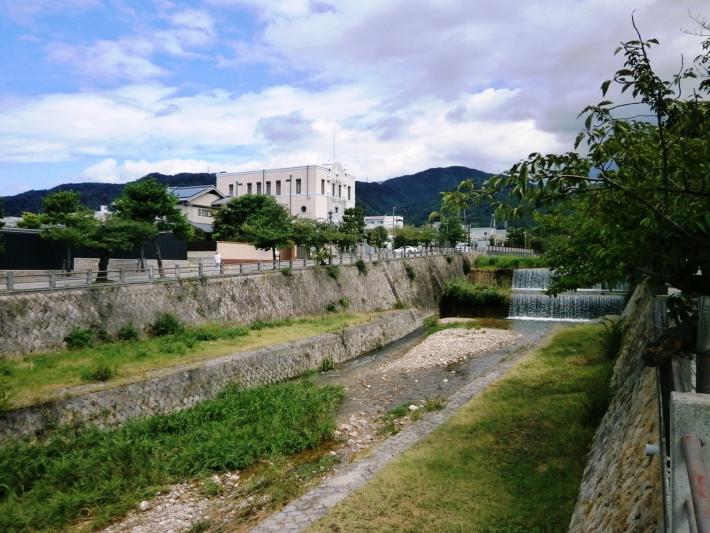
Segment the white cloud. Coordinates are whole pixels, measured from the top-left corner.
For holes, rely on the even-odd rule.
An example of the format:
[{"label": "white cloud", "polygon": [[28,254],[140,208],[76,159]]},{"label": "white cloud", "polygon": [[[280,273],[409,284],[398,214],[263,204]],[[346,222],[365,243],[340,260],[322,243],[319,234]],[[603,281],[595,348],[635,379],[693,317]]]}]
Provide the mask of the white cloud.
[{"label": "white cloud", "polygon": [[98,182],[123,183],[137,179],[153,172],[159,172],[165,174],[176,174],[182,172],[193,172],[197,173],[210,171],[214,172],[215,166],[210,167],[210,162],[204,160],[186,159],[172,159],[152,161],[142,160],[125,160],[120,163],[115,159],[108,158],[86,168],[82,173],[82,178],[87,181]]}]

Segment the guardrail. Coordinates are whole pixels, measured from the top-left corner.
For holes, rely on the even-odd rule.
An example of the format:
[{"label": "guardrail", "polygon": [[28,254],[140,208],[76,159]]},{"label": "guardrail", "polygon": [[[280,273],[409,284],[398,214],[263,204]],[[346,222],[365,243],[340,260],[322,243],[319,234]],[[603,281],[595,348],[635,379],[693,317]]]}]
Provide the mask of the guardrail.
[{"label": "guardrail", "polygon": [[[0,293],[30,291],[57,290],[109,284],[108,285],[156,282],[194,278],[247,275],[276,270],[314,268],[321,265],[319,261],[308,259],[277,260],[275,261],[262,261],[250,263],[220,264],[206,262],[190,265],[175,265],[167,266],[160,270],[156,267],[136,268],[128,268],[100,271],[93,270],[69,271],[19,272],[11,271],[0,272]],[[327,264],[342,265],[349,265],[361,260],[365,262],[384,261],[404,258],[448,255],[464,252],[451,248],[423,248],[415,251],[399,252],[386,249],[372,250],[367,253],[346,253],[331,257]],[[478,255],[488,255],[519,254],[522,249],[498,247],[489,247],[478,250],[467,250]]]}]

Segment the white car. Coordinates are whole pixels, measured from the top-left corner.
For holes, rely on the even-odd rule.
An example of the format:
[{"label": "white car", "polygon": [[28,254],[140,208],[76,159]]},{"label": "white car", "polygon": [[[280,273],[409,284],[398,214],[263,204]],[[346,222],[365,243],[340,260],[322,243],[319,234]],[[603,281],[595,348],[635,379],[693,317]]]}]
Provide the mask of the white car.
[{"label": "white car", "polygon": [[420,252],[418,248],[410,246],[404,246],[394,250],[395,254],[396,255],[405,256],[409,256],[418,255]]},{"label": "white car", "polygon": [[455,245],[455,250],[458,252],[464,252],[471,251],[472,247],[467,243],[460,242]]}]

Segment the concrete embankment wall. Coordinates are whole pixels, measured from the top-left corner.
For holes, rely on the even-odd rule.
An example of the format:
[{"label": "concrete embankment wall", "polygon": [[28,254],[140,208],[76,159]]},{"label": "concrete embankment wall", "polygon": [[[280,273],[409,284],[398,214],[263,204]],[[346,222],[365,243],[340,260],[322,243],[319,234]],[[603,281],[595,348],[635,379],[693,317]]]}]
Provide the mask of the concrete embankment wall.
[{"label": "concrete embankment wall", "polygon": [[338,266],[338,279],[333,279],[325,268],[294,270],[289,277],[279,271],[245,276],[193,279],[152,283],[97,287],[58,291],[8,294],[0,296],[0,357],[63,348],[63,339],[72,328],[98,325],[112,334],[129,321],[141,329],[150,324],[158,313],[170,312],[188,324],[201,324],[210,322],[247,323],[258,319],[267,320],[323,313],[328,305],[347,299],[353,311],[368,311],[389,309],[398,304],[434,309],[446,283],[454,278],[463,276],[463,257],[457,254],[449,257],[439,256],[386,261],[367,265],[368,272],[363,276],[355,266]]},{"label": "concrete embankment wall", "polygon": [[[369,352],[404,336],[421,326],[423,314],[418,310],[409,309],[388,312],[371,322],[344,329],[338,333],[325,334],[248,352],[242,352],[197,363],[151,372],[148,379],[124,385],[109,387],[99,384],[77,387],[65,392],[72,396],[0,414],[0,440],[42,433],[46,428],[64,424],[93,424],[101,426],[113,426],[134,418],[179,411],[213,397],[223,388],[230,385],[248,388],[293,378],[320,367],[324,360],[340,363]],[[101,386],[102,390],[86,391]]]},{"label": "concrete embankment wall", "polygon": [[597,431],[584,473],[576,506],[570,524],[569,532],[655,532],[662,515],[661,466],[659,456],[645,457],[645,444],[658,442],[659,436],[655,369],[644,366],[642,355],[653,334],[653,297],[647,286],[641,285],[634,292],[624,312],[625,331],[622,349],[614,369],[612,384],[615,395]]}]

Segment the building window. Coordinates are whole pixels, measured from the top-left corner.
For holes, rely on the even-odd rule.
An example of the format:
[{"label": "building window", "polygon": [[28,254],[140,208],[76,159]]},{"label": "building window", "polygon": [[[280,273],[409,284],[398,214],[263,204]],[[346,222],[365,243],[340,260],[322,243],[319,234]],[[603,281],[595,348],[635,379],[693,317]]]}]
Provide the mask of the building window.
[{"label": "building window", "polygon": [[324,195],[325,195],[325,179],[321,180],[321,194]]},{"label": "building window", "polygon": [[296,194],[301,194],[301,179],[296,179]]},{"label": "building window", "polygon": [[229,196],[233,196],[234,194],[234,184],[229,184]]},{"label": "building window", "polygon": [[338,197],[341,198],[342,198],[342,185],[338,185]]},{"label": "building window", "polygon": [[301,212],[304,213],[306,213],[307,209],[307,207],[306,206],[302,206],[301,208]]},{"label": "building window", "polygon": [[259,195],[262,193],[262,185],[259,181],[256,185],[256,190]]},{"label": "building window", "polygon": [[212,217],[211,210],[206,208],[198,208],[198,215],[204,217]]},{"label": "building window", "polygon": [[351,186],[348,186],[347,189],[347,199],[350,200],[351,200]]},{"label": "building window", "polygon": [[271,183],[272,182],[268,181],[266,183],[266,193],[267,195],[271,195]]},{"label": "building window", "polygon": [[278,179],[275,183],[275,194],[276,196],[280,196],[281,194],[281,181],[279,180]]},{"label": "building window", "polygon": [[248,183],[247,186],[247,194],[252,194],[252,183]]},{"label": "building window", "polygon": [[336,206],[335,209],[335,210],[336,215],[339,211],[339,207]]}]

